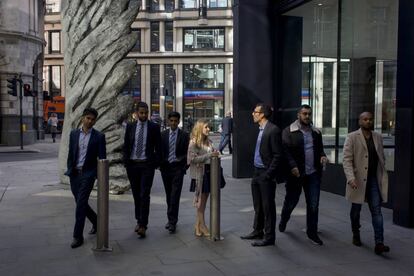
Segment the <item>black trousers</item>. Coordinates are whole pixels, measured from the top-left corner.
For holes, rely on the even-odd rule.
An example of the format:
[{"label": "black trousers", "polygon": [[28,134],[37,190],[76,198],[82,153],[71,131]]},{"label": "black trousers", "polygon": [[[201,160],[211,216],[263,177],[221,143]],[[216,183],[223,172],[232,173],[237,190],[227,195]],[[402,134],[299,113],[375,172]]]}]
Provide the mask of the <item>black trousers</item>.
[{"label": "black trousers", "polygon": [[261,169],[255,168],[251,185],[255,215],[254,219],[254,223],[253,227],[255,231],[264,231],[264,239],[267,240],[274,241],[275,239],[276,212],[275,197],[276,183],[272,180],[265,178],[266,169]]},{"label": "black trousers", "polygon": [[167,211],[168,223],[175,225],[178,220],[179,207],[182,188],[185,171],[185,164],[180,163],[176,162],[178,163],[173,163],[166,165],[161,168],[161,174],[163,181],[166,194],[166,199],[168,208]]},{"label": "black trousers", "polygon": [[135,210],[135,216],[138,225],[146,228],[148,224],[149,211],[150,205],[150,195],[154,177],[155,169],[152,165],[147,162],[142,162],[140,163],[132,163],[127,165],[126,167],[128,179],[129,179],[134,200]]},{"label": "black trousers", "polygon": [[83,172],[82,174],[78,174],[70,177],[71,190],[74,196],[76,204],[75,218],[76,218],[73,235],[74,238],[78,239],[83,240],[83,233],[85,222],[86,216],[95,227],[97,224],[97,216],[93,209],[89,206],[88,202],[91,191],[92,191],[95,179],[95,174],[91,172]]}]

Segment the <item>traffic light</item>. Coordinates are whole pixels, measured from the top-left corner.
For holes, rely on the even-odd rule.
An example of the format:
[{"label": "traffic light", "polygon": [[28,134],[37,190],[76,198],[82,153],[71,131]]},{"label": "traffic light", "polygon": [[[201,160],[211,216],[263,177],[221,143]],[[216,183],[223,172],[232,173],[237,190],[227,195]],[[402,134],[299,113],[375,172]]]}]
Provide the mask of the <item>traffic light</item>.
[{"label": "traffic light", "polygon": [[29,96],[34,97],[33,92],[32,94],[31,88],[29,84],[24,84],[23,86],[24,96]]},{"label": "traffic light", "polygon": [[13,96],[17,96],[17,78],[15,77],[11,79],[7,79],[8,85],[7,83],[8,90],[8,94]]}]

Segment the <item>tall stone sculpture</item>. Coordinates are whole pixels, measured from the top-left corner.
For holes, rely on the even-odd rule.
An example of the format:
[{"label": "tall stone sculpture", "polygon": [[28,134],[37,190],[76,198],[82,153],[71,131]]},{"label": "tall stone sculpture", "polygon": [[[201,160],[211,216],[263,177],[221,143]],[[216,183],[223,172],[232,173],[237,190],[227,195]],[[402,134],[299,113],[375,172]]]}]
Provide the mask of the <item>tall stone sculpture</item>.
[{"label": "tall stone sculpture", "polygon": [[130,78],[136,69],[136,62],[124,58],[138,40],[136,33],[132,33],[130,28],[139,11],[140,0],[62,0],[62,30],[64,46],[64,55],[66,86],[66,96],[65,117],[59,154],[59,162],[61,181],[68,184],[68,178],[63,175],[66,165],[70,130],[74,128],[79,128],[81,124],[80,120],[83,110],[87,107],[92,107],[98,110],[99,114],[95,127],[106,134],[107,148],[107,155],[110,162],[110,189],[114,191],[123,191],[129,188],[125,170],[121,162],[121,153],[124,132],[121,122],[131,110],[133,102],[131,96],[121,96],[121,90]]}]

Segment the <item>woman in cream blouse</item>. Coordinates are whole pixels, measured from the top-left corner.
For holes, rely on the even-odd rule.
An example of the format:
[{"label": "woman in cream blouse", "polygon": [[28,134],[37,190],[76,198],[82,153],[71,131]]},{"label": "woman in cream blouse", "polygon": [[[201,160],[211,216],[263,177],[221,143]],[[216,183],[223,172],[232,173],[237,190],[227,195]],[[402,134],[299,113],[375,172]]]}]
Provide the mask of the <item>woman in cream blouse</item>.
[{"label": "woman in cream blouse", "polygon": [[190,166],[190,175],[193,185],[195,182],[195,194],[193,202],[196,209],[195,235],[200,237],[203,236],[209,236],[209,230],[206,225],[205,220],[205,212],[207,200],[210,192],[210,187],[209,183],[203,183],[204,170],[206,164],[209,165],[211,156],[219,156],[219,152],[214,149],[212,143],[208,138],[210,130],[207,120],[198,120],[195,125],[192,131],[188,152],[188,156],[187,161]]}]

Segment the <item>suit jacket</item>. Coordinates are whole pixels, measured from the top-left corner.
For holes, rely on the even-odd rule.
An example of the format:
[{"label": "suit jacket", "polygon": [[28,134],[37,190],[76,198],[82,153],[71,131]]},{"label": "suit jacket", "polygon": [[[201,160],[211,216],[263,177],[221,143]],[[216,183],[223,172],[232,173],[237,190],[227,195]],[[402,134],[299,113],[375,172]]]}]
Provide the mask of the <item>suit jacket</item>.
[{"label": "suit jacket", "polygon": [[262,160],[266,168],[266,178],[271,179],[276,178],[279,182],[280,178],[280,171],[282,156],[282,151],[281,132],[279,128],[275,125],[269,121],[268,121],[263,131],[259,152]]},{"label": "suit jacket", "polygon": [[227,135],[231,134],[233,131],[233,118],[229,116],[224,118],[223,117],[222,124],[222,134]]},{"label": "suit jacket", "polygon": [[[349,133],[345,141],[343,152],[343,167],[347,181],[346,190],[346,199],[352,202],[362,204],[365,200],[365,194],[368,170],[368,151],[365,139],[361,129],[350,133]],[[377,176],[377,180],[383,201],[386,202],[388,194],[388,175],[385,166],[385,159],[381,134],[372,131],[372,135],[378,157]],[[348,183],[356,178],[359,187],[355,191]]]},{"label": "suit jacket", "polygon": [[[106,146],[105,135],[98,131],[93,128],[92,127],[90,139],[88,144],[86,156],[82,169],[85,172],[91,172],[96,178],[97,172],[97,159],[106,159]],[[79,150],[78,148],[79,144],[79,138],[81,131],[80,129],[73,129],[70,134],[69,145],[69,149],[67,161],[67,170],[64,174],[68,176],[72,176],[76,167],[78,158]]]},{"label": "suit jacket", "polygon": [[[159,166],[161,159],[161,140],[160,129],[159,125],[154,123],[150,121],[147,121],[148,126],[147,133],[146,148],[145,152],[148,162],[155,167]],[[127,124],[124,138],[123,153],[123,159],[124,165],[128,165],[130,163],[130,159],[133,148],[135,141],[135,134],[138,121],[131,123]]]},{"label": "suit jacket", "polygon": [[[177,129],[178,133],[177,132],[176,149],[175,154],[178,161],[184,167],[188,166],[187,165],[187,155],[189,143],[189,137],[188,133],[180,129]],[[161,141],[162,161],[161,166],[163,166],[168,165],[169,147],[169,143],[170,129],[166,129],[168,130],[164,130],[161,134]]]},{"label": "suit jacket", "polygon": [[[290,175],[291,170],[296,167],[298,168],[301,176],[305,176],[305,161],[304,142],[304,138],[303,134],[300,130],[298,125],[298,121],[296,121],[284,129],[282,133],[282,140],[284,151],[285,157],[287,160],[288,168],[285,172]],[[320,131],[317,128],[311,127],[313,141],[314,161],[314,166],[317,172],[320,174],[322,173],[322,166],[320,162],[321,157],[326,155],[323,148],[322,136]]]}]

